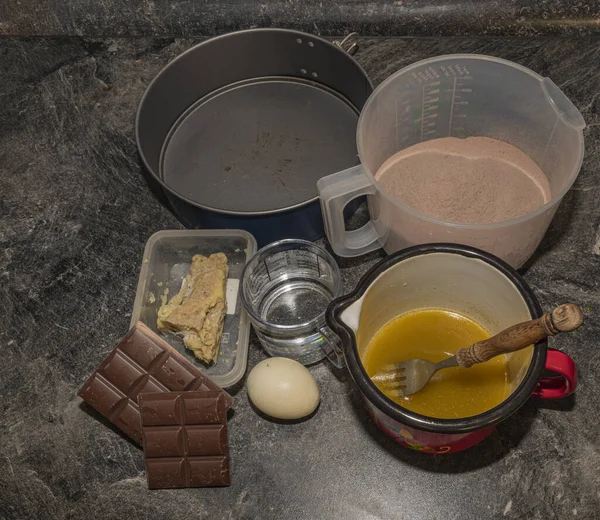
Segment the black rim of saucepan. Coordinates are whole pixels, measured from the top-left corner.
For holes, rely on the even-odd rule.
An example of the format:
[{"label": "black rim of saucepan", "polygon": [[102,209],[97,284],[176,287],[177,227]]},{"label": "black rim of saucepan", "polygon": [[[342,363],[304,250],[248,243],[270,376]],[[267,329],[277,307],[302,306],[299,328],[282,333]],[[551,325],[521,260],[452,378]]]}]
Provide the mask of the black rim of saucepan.
[{"label": "black rim of saucepan", "polygon": [[371,268],[361,279],[354,290],[347,295],[332,301],[328,307],[326,314],[326,320],[331,329],[341,338],[346,362],[352,377],[364,396],[383,413],[402,424],[424,431],[443,434],[468,433],[498,424],[512,414],[530,397],[537,385],[545,364],[547,349],[547,341],[542,341],[536,344],[530,366],[521,384],[507,399],[493,409],[478,415],[461,419],[440,419],[432,418],[415,413],[401,407],[385,396],[370,380],[360,360],[355,336],[352,330],[340,320],[340,315],[344,310],[364,295],[367,289],[379,275],[394,265],[409,258],[434,253],[449,253],[482,260],[502,273],[513,283],[523,298],[533,319],[542,317],[542,309],[532,290],[518,273],[505,262],[486,252],[466,246],[446,243],[437,243],[410,247],[390,255]]},{"label": "black rim of saucepan", "polygon": [[299,37],[309,37],[313,40],[318,41],[338,51],[341,58],[351,60],[359,71],[363,74],[365,80],[371,88],[371,93],[374,88],[372,82],[363,67],[347,52],[340,46],[312,34],[290,29],[276,28],[255,28],[231,32],[218,36],[213,37],[186,50],[164,66],[150,82],[143,94],[136,111],[135,128],[136,142],[140,157],[146,170],[161,187],[173,196],[195,207],[212,212],[226,215],[257,216],[275,214],[303,207],[318,201],[318,194],[309,199],[286,208],[256,212],[240,212],[223,210],[218,208],[209,207],[188,198],[171,188],[149,164],[142,150],[139,132],[139,120],[148,94],[159,78],[168,71],[172,64],[186,55],[193,52],[199,47],[215,40],[229,38],[243,33],[262,32],[268,31],[284,33]]}]

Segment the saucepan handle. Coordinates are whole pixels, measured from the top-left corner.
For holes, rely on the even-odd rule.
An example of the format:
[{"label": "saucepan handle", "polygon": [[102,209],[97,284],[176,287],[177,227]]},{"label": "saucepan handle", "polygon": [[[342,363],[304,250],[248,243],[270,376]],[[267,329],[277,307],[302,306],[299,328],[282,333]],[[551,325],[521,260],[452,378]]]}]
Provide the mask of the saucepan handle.
[{"label": "saucepan handle", "polygon": [[339,256],[352,257],[361,255],[379,248],[379,236],[372,221],[370,221],[359,229],[351,231],[345,231],[344,209],[349,202],[363,195],[372,195],[376,193],[376,188],[365,173],[364,168],[361,165],[321,178],[317,183],[326,234],[334,252]]},{"label": "saucepan handle", "polygon": [[574,392],[577,385],[577,371],[576,366],[572,358],[563,352],[552,349],[548,349],[545,369],[557,374],[556,376],[542,377],[533,393],[533,396],[545,399],[556,399],[566,397]]}]

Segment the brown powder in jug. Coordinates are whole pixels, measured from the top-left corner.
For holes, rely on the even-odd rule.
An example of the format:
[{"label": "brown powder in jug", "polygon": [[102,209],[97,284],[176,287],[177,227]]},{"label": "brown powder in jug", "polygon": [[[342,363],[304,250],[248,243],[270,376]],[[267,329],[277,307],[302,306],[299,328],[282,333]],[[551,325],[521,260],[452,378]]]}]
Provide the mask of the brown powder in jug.
[{"label": "brown powder in jug", "polygon": [[508,220],[528,213],[538,208],[550,200],[551,192],[546,176],[535,162],[519,149],[502,141],[484,137],[473,137],[462,139],[449,137],[437,139],[417,144],[401,151],[388,159],[376,173],[375,178],[388,193],[409,206],[427,215],[443,220],[456,223],[482,224]]}]

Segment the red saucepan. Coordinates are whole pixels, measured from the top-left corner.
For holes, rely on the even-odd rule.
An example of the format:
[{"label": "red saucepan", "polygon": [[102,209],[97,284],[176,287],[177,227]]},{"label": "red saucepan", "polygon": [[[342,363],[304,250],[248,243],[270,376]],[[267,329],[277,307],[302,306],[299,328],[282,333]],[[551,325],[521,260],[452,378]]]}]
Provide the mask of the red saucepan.
[{"label": "red saucepan", "polygon": [[[411,412],[387,398],[369,378],[362,364],[361,359],[370,340],[378,330],[396,316],[415,309],[433,307],[455,310],[477,321],[494,334],[514,324],[542,316],[542,309],[531,289],[517,272],[507,264],[490,254],[466,246],[447,244],[432,244],[408,248],[387,257],[365,274],[353,292],[331,302],[326,315],[328,325],[343,340],[338,356],[343,357],[373,419],[380,429],[401,444],[413,449],[431,453],[448,453],[467,449],[488,437],[496,426],[516,411],[532,396],[549,399],[566,397],[574,391],[577,383],[577,374],[574,362],[567,354],[548,348],[547,341],[540,341],[534,346],[507,355],[511,393],[499,406],[479,415],[458,419],[437,419]],[[554,373],[553,377],[543,377],[544,370]]]}]

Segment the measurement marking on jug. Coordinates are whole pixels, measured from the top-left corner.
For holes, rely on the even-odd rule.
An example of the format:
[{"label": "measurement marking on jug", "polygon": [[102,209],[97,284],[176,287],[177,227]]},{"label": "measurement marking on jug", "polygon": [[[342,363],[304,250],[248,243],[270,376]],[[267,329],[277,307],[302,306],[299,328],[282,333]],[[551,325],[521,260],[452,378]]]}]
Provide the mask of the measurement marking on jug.
[{"label": "measurement marking on jug", "polygon": [[419,118],[412,119],[411,109],[412,107],[409,100],[404,98],[395,100],[396,110],[396,126],[395,130],[397,149],[403,148],[402,143],[406,142],[410,138],[410,134],[405,131],[406,128],[412,126],[415,122],[419,121]]},{"label": "measurement marking on jug", "polygon": [[425,107],[425,85],[423,85],[422,90],[422,102],[421,123],[421,141],[423,141],[423,134],[424,130],[423,125],[424,125]]},{"label": "measurement marking on jug", "polygon": [[452,121],[454,109],[454,104],[456,92],[457,77],[454,77],[453,84],[452,97],[452,101],[450,111],[449,121],[448,136],[452,136]]},{"label": "measurement marking on jug", "polygon": [[436,81],[422,86],[422,102],[421,125],[421,141],[423,141],[425,137],[429,137],[437,133],[437,124],[440,96],[440,81]]},{"label": "measurement marking on jug", "polygon": [[397,97],[394,102],[395,106],[395,137],[396,147],[397,149],[399,145],[398,132],[398,102]]}]

